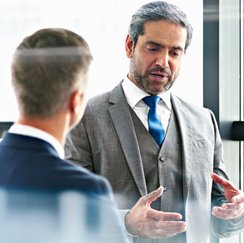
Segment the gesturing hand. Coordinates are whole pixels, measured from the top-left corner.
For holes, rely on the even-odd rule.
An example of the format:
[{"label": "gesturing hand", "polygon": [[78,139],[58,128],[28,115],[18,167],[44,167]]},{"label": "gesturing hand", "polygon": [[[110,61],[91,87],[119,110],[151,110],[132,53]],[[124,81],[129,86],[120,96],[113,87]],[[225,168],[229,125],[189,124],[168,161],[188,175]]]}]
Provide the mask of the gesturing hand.
[{"label": "gesturing hand", "polygon": [[174,221],[182,219],[182,215],[178,213],[163,212],[155,210],[150,207],[151,203],[163,194],[163,188],[159,187],[158,189],[140,198],[133,208],[129,212],[126,217],[125,222],[126,227],[129,232],[134,235],[137,235],[142,237],[155,239],[160,238],[165,238],[170,237],[182,232],[186,231],[186,223],[182,221]]},{"label": "gesturing hand", "polygon": [[213,209],[212,214],[217,217],[223,219],[237,219],[243,216],[244,210],[244,194],[239,190],[229,181],[222,177],[218,176],[218,175],[213,173],[211,176],[214,181],[219,184],[223,186],[225,196],[228,202],[224,204],[220,207],[215,206]]}]

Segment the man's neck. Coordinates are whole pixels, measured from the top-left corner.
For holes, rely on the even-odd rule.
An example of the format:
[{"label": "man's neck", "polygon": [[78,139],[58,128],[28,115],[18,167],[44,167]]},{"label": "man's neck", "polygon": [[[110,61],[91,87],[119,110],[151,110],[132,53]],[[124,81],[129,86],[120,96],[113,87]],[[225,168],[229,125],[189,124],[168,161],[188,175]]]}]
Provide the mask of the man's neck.
[{"label": "man's neck", "polygon": [[62,116],[57,116],[50,118],[46,119],[42,119],[37,117],[21,117],[14,123],[16,124],[20,124],[30,126],[41,130],[47,133],[48,133],[58,140],[61,145],[64,146],[66,138],[66,136],[68,132],[67,124],[66,123],[66,119]]}]

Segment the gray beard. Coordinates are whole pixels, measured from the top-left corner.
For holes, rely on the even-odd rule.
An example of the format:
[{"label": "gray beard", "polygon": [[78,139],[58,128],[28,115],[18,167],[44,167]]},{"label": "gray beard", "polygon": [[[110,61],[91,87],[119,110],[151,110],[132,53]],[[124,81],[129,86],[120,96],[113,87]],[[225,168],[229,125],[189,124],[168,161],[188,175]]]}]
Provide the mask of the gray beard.
[{"label": "gray beard", "polygon": [[[137,67],[134,62],[134,54],[131,61],[131,72],[135,81],[138,86],[139,87],[147,93],[154,95],[158,95],[160,93],[168,91],[173,85],[175,81],[176,80],[170,80],[168,84],[159,91],[152,90],[150,87],[150,82],[146,77],[146,75],[140,75],[137,70]],[[156,83],[160,84],[160,82],[154,81],[155,85]]]}]

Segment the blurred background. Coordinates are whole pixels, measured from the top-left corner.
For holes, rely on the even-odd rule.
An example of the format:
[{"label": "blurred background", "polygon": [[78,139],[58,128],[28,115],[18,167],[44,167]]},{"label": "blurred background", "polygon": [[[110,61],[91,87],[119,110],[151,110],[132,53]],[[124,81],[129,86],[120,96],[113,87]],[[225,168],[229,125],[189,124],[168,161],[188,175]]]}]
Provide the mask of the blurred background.
[{"label": "blurred background", "polygon": [[[14,50],[24,37],[31,34],[41,28],[58,27],[67,28],[76,32],[86,39],[90,46],[94,59],[89,88],[89,97],[110,90],[127,75],[129,60],[126,56],[124,45],[131,16],[139,7],[150,1],[140,0],[127,1],[115,0],[95,0],[91,1],[63,0],[0,0],[0,34],[1,32],[0,44],[0,121],[15,121],[18,115],[15,99],[11,87],[10,66],[12,55]],[[174,88],[175,92],[181,96],[202,106],[202,85],[203,25],[203,5],[202,1],[186,0],[173,0],[168,2],[181,6],[188,15],[194,29],[194,37],[184,61],[181,74]]]}]

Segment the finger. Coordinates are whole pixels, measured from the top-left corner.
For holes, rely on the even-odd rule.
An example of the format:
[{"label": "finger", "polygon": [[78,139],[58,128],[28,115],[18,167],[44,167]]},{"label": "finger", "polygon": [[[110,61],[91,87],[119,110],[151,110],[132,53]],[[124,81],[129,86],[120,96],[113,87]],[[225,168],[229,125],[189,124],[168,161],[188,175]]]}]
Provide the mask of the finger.
[{"label": "finger", "polygon": [[173,235],[183,232],[187,231],[186,230],[187,226],[186,222],[180,221],[175,222],[175,221],[168,222],[166,221],[159,221],[157,227],[156,227],[158,231],[165,235]]},{"label": "finger", "polygon": [[164,190],[162,186],[160,186],[157,190],[153,191],[150,193],[141,198],[142,203],[146,205],[150,206],[150,204],[162,195]]},{"label": "finger", "polygon": [[177,228],[178,230],[181,229],[186,229],[187,223],[183,221],[158,221],[158,228],[165,229],[168,231],[174,230],[174,232]]},{"label": "finger", "polygon": [[174,222],[176,221],[151,221],[147,228],[150,235],[149,237],[152,238],[165,238],[170,237],[179,233],[185,232],[187,227],[187,226],[186,222],[180,221]]},{"label": "finger", "polygon": [[231,182],[220,176],[215,173],[212,173],[211,176],[212,179],[217,183],[223,186],[223,187],[227,187],[231,188],[235,190],[238,190]]},{"label": "finger", "polygon": [[244,201],[244,194],[242,193],[232,198],[231,201],[233,203],[243,203]]},{"label": "finger", "polygon": [[230,215],[234,215],[235,217],[235,215],[240,216],[240,213],[242,216],[244,209],[244,203],[225,203],[227,204],[223,204],[221,207],[223,213],[226,213]]},{"label": "finger", "polygon": [[240,204],[238,203],[224,203],[226,204],[221,204],[223,205],[219,208],[226,209],[224,210],[229,209],[233,209],[231,210],[238,208],[239,208]]},{"label": "finger", "polygon": [[150,210],[150,212],[148,212],[148,217],[155,220],[160,221],[169,221],[180,220],[182,219],[182,215],[178,213],[168,213],[154,210]]},{"label": "finger", "polygon": [[240,217],[242,214],[243,216],[243,204],[239,203],[227,203],[229,204],[224,204],[220,207],[213,207],[212,214],[216,217],[223,219],[230,219]]},{"label": "finger", "polygon": [[213,207],[212,211],[212,215],[213,215],[218,218],[225,219],[231,218],[232,217],[231,214],[231,210],[225,209],[227,208],[217,207]]},{"label": "finger", "polygon": [[164,221],[164,224],[161,224],[158,220],[158,223],[160,224],[156,225],[151,224],[146,226],[141,233],[142,236],[146,238],[156,239],[161,238],[167,238],[186,231],[186,223],[184,222],[181,224],[176,226],[170,225],[172,226],[167,226]]},{"label": "finger", "polygon": [[223,185],[221,186],[227,186],[228,185],[228,181],[222,177],[221,177],[215,173],[213,173],[212,172],[211,177],[216,183]]},{"label": "finger", "polygon": [[220,207],[215,206],[212,210],[215,212],[221,213],[223,214],[227,214],[235,211],[240,209],[240,208],[239,204],[233,203],[235,204],[225,204]]},{"label": "finger", "polygon": [[229,216],[220,212],[212,211],[212,215],[216,217],[217,218],[225,220],[230,218],[227,217]]}]

